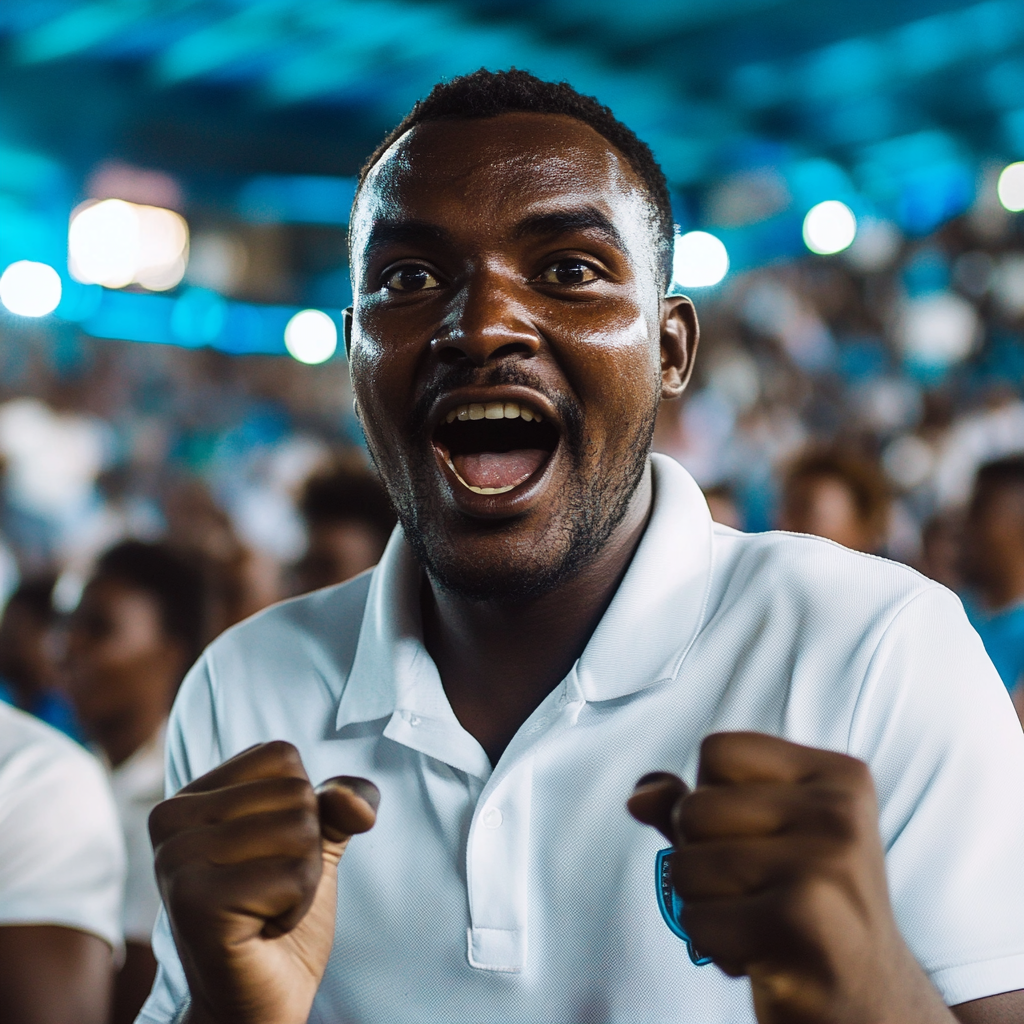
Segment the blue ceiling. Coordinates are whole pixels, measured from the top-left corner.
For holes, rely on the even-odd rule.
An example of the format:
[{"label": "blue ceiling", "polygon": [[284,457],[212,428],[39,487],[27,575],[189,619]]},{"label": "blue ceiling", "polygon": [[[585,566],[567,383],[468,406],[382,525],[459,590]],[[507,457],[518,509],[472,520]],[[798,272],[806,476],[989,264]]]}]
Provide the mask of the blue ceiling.
[{"label": "blue ceiling", "polygon": [[824,156],[851,170],[875,158],[889,140],[932,138],[932,145],[982,158],[1024,157],[1024,1],[994,0],[970,4],[948,0],[651,0],[588,0],[587,4],[482,0],[6,0],[0,6],[0,136],[47,152],[81,171],[110,156],[208,178],[254,173],[350,175],[378,138],[437,80],[479,67],[522,67],[596,94],[651,143],[675,187],[684,193],[748,168]]}]

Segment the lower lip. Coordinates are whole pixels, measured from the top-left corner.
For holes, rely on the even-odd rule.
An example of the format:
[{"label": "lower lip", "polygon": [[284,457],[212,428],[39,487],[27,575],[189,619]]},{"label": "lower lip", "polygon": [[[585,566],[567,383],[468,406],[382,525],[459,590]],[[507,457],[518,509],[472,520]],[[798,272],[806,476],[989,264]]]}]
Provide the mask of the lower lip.
[{"label": "lower lip", "polygon": [[540,497],[550,477],[561,446],[560,442],[540,467],[526,480],[507,491],[495,494],[479,494],[462,482],[448,463],[448,457],[436,446],[432,446],[439,469],[447,481],[453,497],[462,511],[477,518],[503,518],[523,513]]}]

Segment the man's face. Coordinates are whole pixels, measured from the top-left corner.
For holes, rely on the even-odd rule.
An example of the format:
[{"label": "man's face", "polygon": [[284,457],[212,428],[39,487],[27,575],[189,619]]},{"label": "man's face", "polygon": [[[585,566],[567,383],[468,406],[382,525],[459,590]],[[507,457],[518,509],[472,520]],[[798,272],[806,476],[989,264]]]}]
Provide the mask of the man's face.
[{"label": "man's face", "polygon": [[354,301],[351,342],[351,376],[368,444],[416,553],[436,581],[464,596],[512,600],[548,591],[596,556],[622,520],[644,471],[657,403],[663,393],[682,391],[696,341],[696,322],[687,299],[662,299],[646,197],[635,173],[598,133],[572,118],[512,113],[491,119],[423,124],[403,136],[373,169],[357,203],[352,222]]}]

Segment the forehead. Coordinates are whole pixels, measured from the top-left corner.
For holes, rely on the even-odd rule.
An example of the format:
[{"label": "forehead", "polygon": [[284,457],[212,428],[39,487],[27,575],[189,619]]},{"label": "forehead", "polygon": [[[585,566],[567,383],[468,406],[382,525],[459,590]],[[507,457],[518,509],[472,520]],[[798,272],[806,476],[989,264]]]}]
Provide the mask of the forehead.
[{"label": "forehead", "polygon": [[650,247],[650,204],[643,184],[624,156],[588,124],[563,115],[516,113],[485,119],[438,121],[418,125],[394,142],[367,176],[353,215],[353,252],[360,251],[374,222],[410,219],[457,222],[467,228],[484,227],[494,230],[531,213],[586,204],[597,208],[626,234],[640,232],[645,249]]}]

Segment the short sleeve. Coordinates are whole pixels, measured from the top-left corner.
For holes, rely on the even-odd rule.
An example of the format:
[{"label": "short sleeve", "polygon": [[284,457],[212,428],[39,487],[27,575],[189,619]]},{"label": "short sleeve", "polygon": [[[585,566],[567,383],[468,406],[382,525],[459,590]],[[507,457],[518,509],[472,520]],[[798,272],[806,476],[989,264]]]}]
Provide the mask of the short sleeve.
[{"label": "short sleeve", "polygon": [[956,596],[937,585],[920,592],[897,613],[876,649],[851,726],[850,752],[869,763],[878,789],[881,833],[886,847],[888,880],[895,916],[907,943],[949,1006],[1024,987],[1024,736],[1007,692]]},{"label": "short sleeve", "polygon": [[119,822],[104,770],[94,757],[49,727],[17,711],[5,707],[0,728],[0,925],[49,924],[64,926],[96,934],[118,950],[122,944],[121,917],[125,864],[124,846]]},{"label": "short sleeve", "polygon": [[[213,686],[208,652],[192,669],[182,684],[168,723],[166,747],[166,796],[170,797],[194,779],[204,774],[223,760],[215,719]],[[154,986],[138,1018],[139,1024],[170,1024],[180,1019],[189,1004],[189,989],[177,953],[166,912],[161,908],[153,931],[152,948],[158,963],[158,971]]]}]

